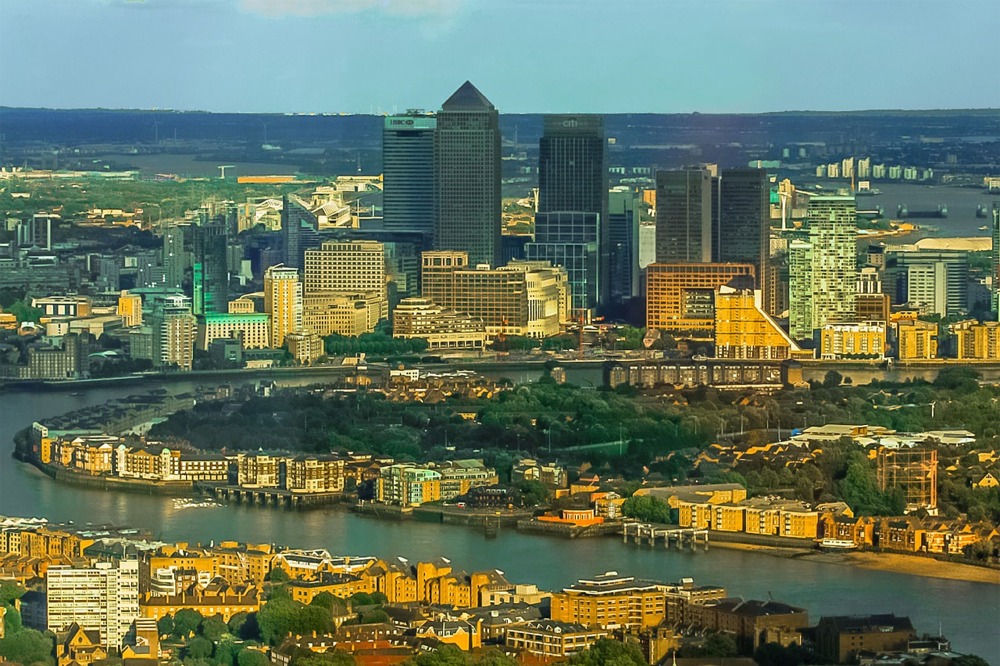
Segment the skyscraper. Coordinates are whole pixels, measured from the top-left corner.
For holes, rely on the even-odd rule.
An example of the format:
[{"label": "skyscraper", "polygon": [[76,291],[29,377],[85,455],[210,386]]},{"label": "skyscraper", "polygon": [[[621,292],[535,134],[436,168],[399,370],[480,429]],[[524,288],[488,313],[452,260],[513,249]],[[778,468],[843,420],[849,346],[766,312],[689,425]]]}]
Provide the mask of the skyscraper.
[{"label": "skyscraper", "polygon": [[433,234],[435,185],[434,172],[434,148],[436,121],[435,116],[415,111],[410,111],[403,115],[386,117],[384,121],[382,150],[383,160],[383,226],[388,231],[418,232],[429,237]]},{"label": "skyscraper", "polygon": [[501,147],[498,110],[468,80],[445,102],[437,116],[437,129],[435,137],[435,171],[436,183],[434,244],[436,249],[467,251],[472,264],[487,263],[495,266],[499,261],[501,240]]},{"label": "skyscraper", "polygon": [[151,311],[148,320],[151,331],[152,359],[154,368],[158,368],[176,366],[181,371],[190,371],[193,367],[193,357],[197,331],[196,317],[192,314],[191,299],[185,296],[174,294],[154,295]]},{"label": "skyscraper", "polygon": [[714,172],[706,167],[656,172],[656,263],[712,262],[712,179]]},{"label": "skyscraper", "polygon": [[[610,248],[607,225],[608,205],[608,183],[603,118],[596,115],[549,115],[544,117],[544,131],[539,148],[539,184],[538,215],[536,219],[536,243],[556,242],[565,243],[595,243],[597,252],[596,274],[587,280],[595,289],[593,303],[589,297],[585,307],[592,308],[607,301],[609,290],[608,280],[610,269],[609,262]],[[558,240],[545,238],[545,227],[555,220],[589,220],[585,215],[593,215],[593,221],[585,224],[561,225],[562,231]],[[572,216],[544,217],[550,213],[583,213],[585,216]],[[530,249],[528,258],[546,258],[555,261],[553,256],[532,256]],[[581,233],[568,235],[570,229]],[[581,302],[574,296],[575,306]],[[570,254],[583,256],[579,251]]]},{"label": "skyscraper", "polygon": [[992,308],[998,319],[1000,319],[1000,203],[994,203],[992,209],[993,228],[992,231],[992,277],[993,297]]},{"label": "skyscraper", "polygon": [[527,261],[548,261],[551,265],[565,268],[571,288],[572,318],[589,321],[599,303],[603,284],[601,280],[599,247],[600,231],[600,217],[598,213],[577,211],[538,212],[535,217],[535,241],[525,244]]},{"label": "skyscraper", "polygon": [[304,201],[294,196],[287,196],[283,197],[283,205],[281,214],[282,236],[284,243],[284,264],[289,267],[300,269],[304,267],[304,253],[306,249],[319,246],[318,223],[316,216],[311,213]]},{"label": "skyscraper", "polygon": [[193,228],[193,258],[192,273],[193,295],[193,312],[197,315],[227,313],[229,278],[227,256],[227,239],[225,219],[221,218],[207,224]]},{"label": "skyscraper", "polygon": [[187,260],[187,255],[185,251],[185,231],[189,232],[191,227],[187,225],[170,225],[163,230],[162,262],[166,287],[173,289],[178,289],[182,287]]},{"label": "skyscraper", "polygon": [[807,213],[807,240],[793,240],[789,246],[790,277],[789,298],[789,324],[791,336],[795,339],[813,338],[815,331],[828,323],[853,321],[856,310],[857,267],[856,206],[854,198],[849,196],[816,196],[810,200]]},{"label": "skyscraper", "polygon": [[[760,169],[723,169],[718,179],[719,198],[715,203],[718,209],[717,215],[713,215],[715,227],[713,231],[712,248],[713,261],[720,263],[736,262],[754,264],[758,286],[766,284],[769,254],[770,187],[766,170]],[[765,310],[771,305],[765,301]]]},{"label": "skyscraper", "polygon": [[608,283],[611,303],[621,304],[639,295],[639,217],[636,194],[626,187],[616,188],[609,193],[608,215],[606,227],[609,244],[609,276]]},{"label": "skyscraper", "polygon": [[277,348],[282,346],[288,333],[301,331],[302,327],[303,303],[303,293],[298,270],[279,264],[268,268],[264,277],[264,310],[270,317],[270,340],[273,347]]}]

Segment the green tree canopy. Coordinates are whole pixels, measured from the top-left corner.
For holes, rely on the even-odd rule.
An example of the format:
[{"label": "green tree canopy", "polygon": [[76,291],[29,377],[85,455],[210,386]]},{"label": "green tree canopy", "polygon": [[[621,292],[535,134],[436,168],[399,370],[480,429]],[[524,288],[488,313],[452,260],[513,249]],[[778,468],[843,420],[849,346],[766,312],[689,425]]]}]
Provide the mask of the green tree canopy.
[{"label": "green tree canopy", "polygon": [[589,648],[571,656],[568,663],[578,666],[645,666],[646,662],[644,655],[638,646],[632,643],[627,644],[613,639],[599,639]]},{"label": "green tree canopy", "polygon": [[0,640],[0,656],[11,662],[28,665],[38,663],[51,665],[54,661],[51,656],[54,648],[54,642],[51,637],[33,629],[23,629]]}]

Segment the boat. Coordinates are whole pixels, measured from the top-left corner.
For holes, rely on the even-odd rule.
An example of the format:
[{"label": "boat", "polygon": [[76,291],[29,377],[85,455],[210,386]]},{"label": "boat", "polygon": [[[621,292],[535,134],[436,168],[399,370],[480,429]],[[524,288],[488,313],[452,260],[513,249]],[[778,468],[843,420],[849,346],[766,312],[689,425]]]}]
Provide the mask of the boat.
[{"label": "boat", "polygon": [[819,549],[824,551],[833,552],[843,552],[855,550],[857,549],[857,544],[850,540],[825,538],[819,542]]},{"label": "boat", "polygon": [[989,227],[984,225],[979,227],[978,230],[983,231],[988,231],[989,229]]}]

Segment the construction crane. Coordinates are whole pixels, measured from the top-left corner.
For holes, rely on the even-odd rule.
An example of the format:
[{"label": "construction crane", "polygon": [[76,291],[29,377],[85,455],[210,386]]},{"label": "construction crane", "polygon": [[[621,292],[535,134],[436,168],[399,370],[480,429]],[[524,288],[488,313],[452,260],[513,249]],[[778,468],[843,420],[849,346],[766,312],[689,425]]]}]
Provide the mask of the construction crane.
[{"label": "construction crane", "polygon": [[219,165],[218,168],[220,171],[220,179],[225,179],[226,175],[226,169],[235,168],[235,165]]}]

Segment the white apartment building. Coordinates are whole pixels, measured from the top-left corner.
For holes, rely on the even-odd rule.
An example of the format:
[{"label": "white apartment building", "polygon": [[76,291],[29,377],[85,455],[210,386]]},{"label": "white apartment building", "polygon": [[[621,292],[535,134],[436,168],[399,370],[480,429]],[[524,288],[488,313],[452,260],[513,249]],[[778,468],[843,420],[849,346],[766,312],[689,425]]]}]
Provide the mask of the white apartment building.
[{"label": "white apartment building", "polygon": [[137,559],[123,559],[116,563],[98,562],[89,568],[78,568],[62,565],[48,567],[46,578],[47,608],[47,630],[54,632],[63,631],[73,623],[79,624],[83,629],[99,631],[102,643],[107,647],[120,648],[132,622],[139,617],[139,567]]}]

